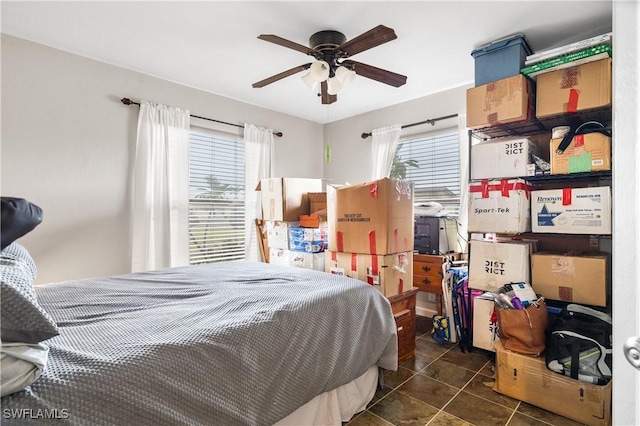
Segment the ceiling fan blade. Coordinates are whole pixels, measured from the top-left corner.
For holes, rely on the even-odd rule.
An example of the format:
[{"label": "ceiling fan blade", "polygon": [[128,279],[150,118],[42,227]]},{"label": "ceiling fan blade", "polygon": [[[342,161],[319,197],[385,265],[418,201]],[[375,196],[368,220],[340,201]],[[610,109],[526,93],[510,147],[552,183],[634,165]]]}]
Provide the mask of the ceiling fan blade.
[{"label": "ceiling fan blade", "polygon": [[275,35],[271,34],[262,34],[258,36],[258,39],[264,40],[269,42],[301,52],[312,56],[321,55],[319,51],[303,45],[296,43]]},{"label": "ceiling fan blade", "polygon": [[307,63],[282,72],[260,81],[253,84],[252,85],[253,88],[260,88],[272,83],[289,76],[308,69],[311,65],[311,63]]},{"label": "ceiling fan blade", "polygon": [[337,95],[329,95],[328,92],[328,84],[326,80],[322,82],[321,83],[321,92],[322,104],[329,104],[333,103],[337,101]]},{"label": "ceiling fan blade", "polygon": [[362,63],[350,60],[346,60],[341,63],[347,65],[354,70],[357,74],[370,79],[396,87],[400,87],[406,83],[407,77],[403,75]]},{"label": "ceiling fan blade", "polygon": [[378,25],[378,26],[344,43],[335,49],[344,52],[349,56],[351,56],[393,40],[397,38],[394,30],[383,25]]}]

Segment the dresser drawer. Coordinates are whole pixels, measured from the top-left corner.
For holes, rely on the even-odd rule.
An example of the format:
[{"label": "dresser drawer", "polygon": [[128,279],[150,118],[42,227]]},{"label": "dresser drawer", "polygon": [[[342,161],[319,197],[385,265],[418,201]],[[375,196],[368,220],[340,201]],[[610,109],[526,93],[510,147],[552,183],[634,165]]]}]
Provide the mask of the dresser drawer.
[{"label": "dresser drawer", "polygon": [[409,310],[415,312],[416,300],[416,295],[419,289],[414,289],[388,298],[391,304],[392,311],[394,315],[405,310]]},{"label": "dresser drawer", "polygon": [[444,262],[444,256],[420,255],[414,255],[413,270],[413,285],[421,291],[436,294],[442,294],[442,285],[443,275],[442,266]]},{"label": "dresser drawer", "polygon": [[406,309],[394,314],[397,329],[398,349],[398,365],[399,365],[412,358],[415,356],[415,330],[416,326],[415,311]]}]

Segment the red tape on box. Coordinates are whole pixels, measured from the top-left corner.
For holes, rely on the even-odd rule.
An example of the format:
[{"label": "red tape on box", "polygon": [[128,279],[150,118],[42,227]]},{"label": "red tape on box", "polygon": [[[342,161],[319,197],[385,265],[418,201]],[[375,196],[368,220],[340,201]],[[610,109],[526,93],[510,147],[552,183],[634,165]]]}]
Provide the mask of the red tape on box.
[{"label": "red tape on box", "polygon": [[351,270],[353,271],[357,271],[357,255],[356,253],[352,253],[351,256]]},{"label": "red tape on box", "polygon": [[376,240],[375,231],[370,231],[368,237],[369,235],[369,245],[370,253],[372,254],[376,254]]},{"label": "red tape on box", "polygon": [[371,275],[376,276],[378,276],[378,259],[377,255],[371,255]]},{"label": "red tape on box", "polygon": [[371,198],[378,198],[378,186],[377,182],[376,182],[369,184],[369,193]]},{"label": "red tape on box", "polygon": [[509,191],[514,190],[524,190],[527,199],[529,196],[529,192],[533,190],[533,187],[525,182],[508,182],[508,180],[501,180],[499,184],[492,184],[490,185],[488,180],[483,179],[479,185],[470,185],[469,190],[470,193],[481,193],[481,198],[489,198],[490,191],[501,191],[501,196],[510,197]]},{"label": "red tape on box", "polygon": [[334,262],[338,261],[337,260],[337,252],[331,252],[331,260]]},{"label": "red tape on box", "polygon": [[573,142],[576,147],[583,147],[584,145],[584,135],[577,135],[573,137]]},{"label": "red tape on box", "polygon": [[568,101],[566,105],[566,112],[569,113],[574,113],[577,111],[578,107],[579,95],[579,91],[575,89],[570,89],[569,93],[569,97]]},{"label": "red tape on box", "polygon": [[398,248],[399,247],[398,236],[398,229],[396,228],[394,228],[393,235],[393,243],[394,253],[396,253],[400,251]]},{"label": "red tape on box", "polygon": [[403,289],[403,279],[400,278],[399,280],[398,287],[398,293],[402,293],[404,292]]},{"label": "red tape on box", "polygon": [[572,203],[572,189],[570,188],[563,188],[562,193],[562,205],[564,206],[571,205]]},{"label": "red tape on box", "polygon": [[336,233],[336,237],[337,251],[342,252],[343,252],[343,232],[341,231],[337,231]]}]

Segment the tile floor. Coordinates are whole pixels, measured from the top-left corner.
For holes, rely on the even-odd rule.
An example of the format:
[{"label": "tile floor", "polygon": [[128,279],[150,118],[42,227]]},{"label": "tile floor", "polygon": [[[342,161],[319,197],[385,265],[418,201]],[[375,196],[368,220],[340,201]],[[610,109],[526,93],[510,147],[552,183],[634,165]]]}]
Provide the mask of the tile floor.
[{"label": "tile floor", "polygon": [[385,387],[377,391],[367,410],[357,415],[344,426],[433,425],[437,426],[452,425],[507,425],[511,426],[580,425],[575,421],[559,416],[526,403],[500,394],[492,390],[494,379],[493,367],[494,353],[475,348],[470,352],[462,352],[458,345],[438,345],[430,336],[431,318],[417,317],[416,350],[415,358],[402,364],[397,371],[385,376]]}]

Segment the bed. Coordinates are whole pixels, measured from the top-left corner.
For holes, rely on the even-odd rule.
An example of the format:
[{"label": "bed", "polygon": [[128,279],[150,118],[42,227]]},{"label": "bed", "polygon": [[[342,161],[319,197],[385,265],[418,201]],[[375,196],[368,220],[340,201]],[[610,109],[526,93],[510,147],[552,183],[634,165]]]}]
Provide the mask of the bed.
[{"label": "bed", "polygon": [[356,412],[363,410],[375,391],[381,369],[397,369],[397,335],[390,304],[376,289],[360,281],[317,271],[252,262],[225,262],[206,265],[180,267],[109,277],[69,281],[33,287],[38,304],[54,326],[53,336],[36,343],[48,351],[46,362],[35,381],[23,389],[2,397],[3,424],[42,424],[43,419],[52,418],[56,423],[102,425],[199,425],[340,424]]}]

